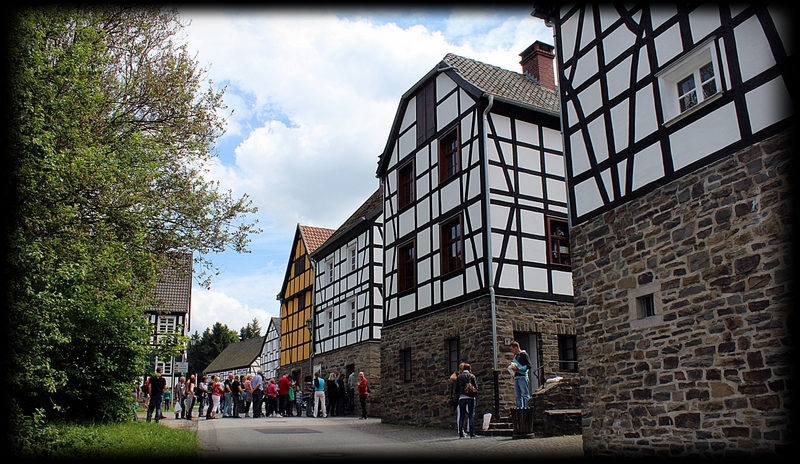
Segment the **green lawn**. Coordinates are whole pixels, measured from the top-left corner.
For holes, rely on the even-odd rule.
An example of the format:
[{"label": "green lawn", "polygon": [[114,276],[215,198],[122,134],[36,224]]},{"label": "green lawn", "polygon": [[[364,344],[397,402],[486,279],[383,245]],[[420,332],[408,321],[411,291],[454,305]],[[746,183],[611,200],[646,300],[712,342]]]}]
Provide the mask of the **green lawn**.
[{"label": "green lawn", "polygon": [[184,459],[195,458],[200,449],[198,437],[193,432],[175,429],[159,424],[137,421],[124,423],[105,425],[56,425],[50,424],[47,443],[42,443],[42,449],[31,450],[29,457],[50,457],[62,459],[134,459],[150,457],[162,457]]}]

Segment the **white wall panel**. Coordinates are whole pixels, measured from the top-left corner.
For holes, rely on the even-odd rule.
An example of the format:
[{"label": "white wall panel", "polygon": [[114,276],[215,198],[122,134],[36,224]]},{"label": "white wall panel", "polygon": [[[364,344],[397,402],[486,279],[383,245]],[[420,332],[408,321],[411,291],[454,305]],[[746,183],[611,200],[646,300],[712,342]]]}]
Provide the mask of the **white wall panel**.
[{"label": "white wall panel", "polygon": [[751,17],[733,29],[736,42],[736,46],[738,51],[740,70],[743,82],[746,82],[760,73],[768,69],[776,64],[773,54],[769,52],[770,48],[765,36],[763,30],[757,17]]},{"label": "white wall panel", "polygon": [[539,126],[535,124],[516,119],[515,121],[516,139],[517,141],[533,145],[539,145]]},{"label": "white wall panel", "polygon": [[555,270],[551,270],[551,276],[553,289],[553,293],[557,294],[566,295],[573,295],[573,291],[572,278],[571,272],[567,272]]},{"label": "white wall panel", "polygon": [[664,172],[661,149],[659,143],[655,143],[637,153],[634,158],[633,165],[633,174],[632,189],[635,190],[664,176]]},{"label": "white wall panel", "polygon": [[729,103],[701,119],[673,133],[669,137],[673,159],[673,163],[676,170],[702,158],[740,139],[739,128],[734,103]]},{"label": "white wall panel", "polygon": [[750,119],[751,131],[756,132],[793,115],[794,113],[791,96],[782,77],[778,77],[745,94],[745,98]]},{"label": "white wall panel", "polygon": [[458,109],[457,94],[454,93],[436,107],[437,118],[437,132],[441,130],[457,118],[458,114]]},{"label": "white wall panel", "polygon": [[538,292],[549,292],[548,283],[548,273],[546,269],[526,266],[523,268],[524,290]]},{"label": "white wall panel", "polygon": [[[517,159],[519,168],[537,171],[541,171],[541,160],[540,151],[529,148],[528,147],[518,146],[517,151]],[[562,170],[563,172],[563,165]]]}]

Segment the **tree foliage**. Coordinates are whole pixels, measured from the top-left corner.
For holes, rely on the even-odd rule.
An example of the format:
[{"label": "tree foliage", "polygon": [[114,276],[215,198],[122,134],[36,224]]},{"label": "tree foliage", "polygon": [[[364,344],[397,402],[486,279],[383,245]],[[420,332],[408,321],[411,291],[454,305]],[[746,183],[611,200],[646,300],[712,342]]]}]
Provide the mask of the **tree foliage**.
[{"label": "tree foliage", "polygon": [[259,321],[255,318],[244,327],[241,328],[239,332],[239,338],[242,340],[261,337],[261,327]]},{"label": "tree foliage", "polygon": [[236,331],[217,321],[212,328],[207,328],[201,336],[196,332],[192,336],[192,341],[187,351],[190,373],[202,373],[211,362],[229,345],[240,341],[239,337]]},{"label": "tree foliage", "polygon": [[108,6],[95,8],[51,6],[18,10],[10,23],[8,86],[9,95],[8,134],[13,186],[11,222],[7,239],[8,306],[9,350],[6,354],[7,392],[13,425],[37,414],[74,420],[122,420],[130,417],[132,381],[144,371],[151,331],[141,316],[151,302],[159,272],[169,264],[171,250],[192,251],[204,272],[197,278],[207,284],[214,267],[204,256],[229,249],[246,252],[250,234],[260,231],[246,217],[255,211],[246,195],[238,199],[204,178],[215,140],[223,133],[222,92],[214,89],[185,47],[176,43],[183,26],[176,11],[149,7]]}]

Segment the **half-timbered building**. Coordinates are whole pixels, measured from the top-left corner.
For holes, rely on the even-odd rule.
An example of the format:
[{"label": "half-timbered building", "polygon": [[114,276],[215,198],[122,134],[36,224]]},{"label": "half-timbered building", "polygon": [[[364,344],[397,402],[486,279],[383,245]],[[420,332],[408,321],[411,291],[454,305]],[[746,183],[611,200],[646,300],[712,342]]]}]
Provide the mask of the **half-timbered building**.
[{"label": "half-timbered building", "polygon": [[575,330],[573,324],[567,196],[557,94],[554,83],[552,46],[538,41],[522,53],[523,74],[450,53],[403,95],[376,173],[384,184],[384,303],[381,341],[383,421],[449,427],[455,426],[454,414],[446,404],[448,378],[461,362],[470,362],[480,384],[479,407],[506,418],[515,401],[512,379],[505,369],[512,357],[507,344],[518,339],[534,360],[533,391],[555,375],[571,376],[576,369],[574,354]]},{"label": "half-timbered building", "polygon": [[[155,292],[155,304],[146,311],[145,316],[153,331],[153,343],[165,338],[170,340],[177,335],[185,337],[189,333],[190,327],[192,274],[193,270],[193,253],[174,252],[169,255],[168,264],[163,270],[157,281]],[[149,368],[154,370],[159,367],[169,386],[174,385],[175,364],[186,361],[186,347],[183,347],[182,353],[178,356],[164,359],[160,358],[151,359]],[[186,375],[186,371],[180,373]]]},{"label": "half-timbered building", "polygon": [[309,255],[330,237],[335,230],[308,226],[298,224],[293,241],[283,284],[277,298],[280,302],[280,376],[285,372],[292,374],[293,379],[301,379],[312,372],[309,364],[312,345],[308,321],[312,319],[312,312],[314,293],[314,264]]},{"label": "half-timbered building", "polygon": [[[313,349],[314,365],[327,379],[329,373],[349,375],[353,372],[363,372],[370,382],[369,415],[380,416],[381,393],[380,383],[380,341],[383,316],[383,236],[382,232],[383,188],[378,188],[324,243],[311,254],[312,261],[316,262]],[[354,409],[349,405],[348,410]]]},{"label": "half-timbered building", "polygon": [[792,13],[781,4],[764,3],[618,4],[577,3],[566,6],[537,6],[533,14],[551,23],[555,33],[571,227],[570,236],[581,381],[583,440],[586,456],[691,456],[732,457],[786,453],[790,445],[790,335],[787,327],[791,290],[789,255],[791,243],[790,164],[792,156],[796,69]]},{"label": "half-timbered building", "polygon": [[271,317],[269,325],[267,329],[265,345],[263,355],[260,360],[260,366],[266,378],[268,379],[273,377],[278,378],[278,370],[281,366],[280,361],[280,351],[281,321],[280,317]]}]

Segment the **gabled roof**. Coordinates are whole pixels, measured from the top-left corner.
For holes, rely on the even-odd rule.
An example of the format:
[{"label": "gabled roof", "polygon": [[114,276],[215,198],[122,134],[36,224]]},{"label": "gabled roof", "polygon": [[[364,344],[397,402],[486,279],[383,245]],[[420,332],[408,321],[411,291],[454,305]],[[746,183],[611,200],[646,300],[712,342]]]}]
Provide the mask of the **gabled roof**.
[{"label": "gabled roof", "polygon": [[524,74],[511,71],[450,53],[445,56],[443,62],[454,67],[457,74],[482,91],[512,102],[526,104],[542,111],[559,115],[559,102],[557,92],[543,87],[532,78]]},{"label": "gabled roof", "polygon": [[186,253],[182,252],[171,252],[169,256],[169,264],[162,272],[158,279],[155,291],[156,305],[155,307],[148,308],[148,311],[161,311],[169,313],[186,313],[190,311],[192,278],[193,256],[191,252]]},{"label": "gabled roof", "polygon": [[307,253],[310,254],[326,241],[335,231],[330,229],[298,225],[299,230],[305,244]]},{"label": "gabled roof", "polygon": [[294,240],[293,240],[283,282],[280,291],[277,296],[278,301],[283,299],[290,277],[290,273],[291,267],[294,261],[293,256],[298,240],[302,240],[306,249],[306,253],[310,258],[310,254],[326,241],[335,231],[332,229],[328,229],[309,226],[305,226],[298,224]]},{"label": "gabled roof", "polygon": [[430,71],[403,95],[399,104],[388,140],[383,152],[379,157],[377,173],[379,178],[390,160],[394,141],[397,135],[409,100],[414,97],[420,87],[443,71],[463,89],[477,99],[485,93],[500,101],[556,117],[560,117],[558,92],[543,87],[533,78],[525,74],[508,70],[472,59],[449,53]]},{"label": "gabled roof", "polygon": [[354,230],[358,225],[375,217],[383,211],[383,190],[380,186],[335,232],[319,247],[311,254],[313,259],[318,260],[317,258],[327,255],[336,246],[339,239],[345,238],[349,239],[348,232]]},{"label": "gabled roof", "polygon": [[[275,330],[279,337],[281,334],[281,318],[279,317],[271,317],[271,321],[270,325],[275,327]],[[267,330],[267,334],[268,336],[270,330],[268,326]]]},{"label": "gabled roof", "polygon": [[253,338],[230,344],[205,368],[204,374],[228,371],[239,369],[249,368],[262,353],[264,344],[266,340],[266,334],[265,336]]}]

